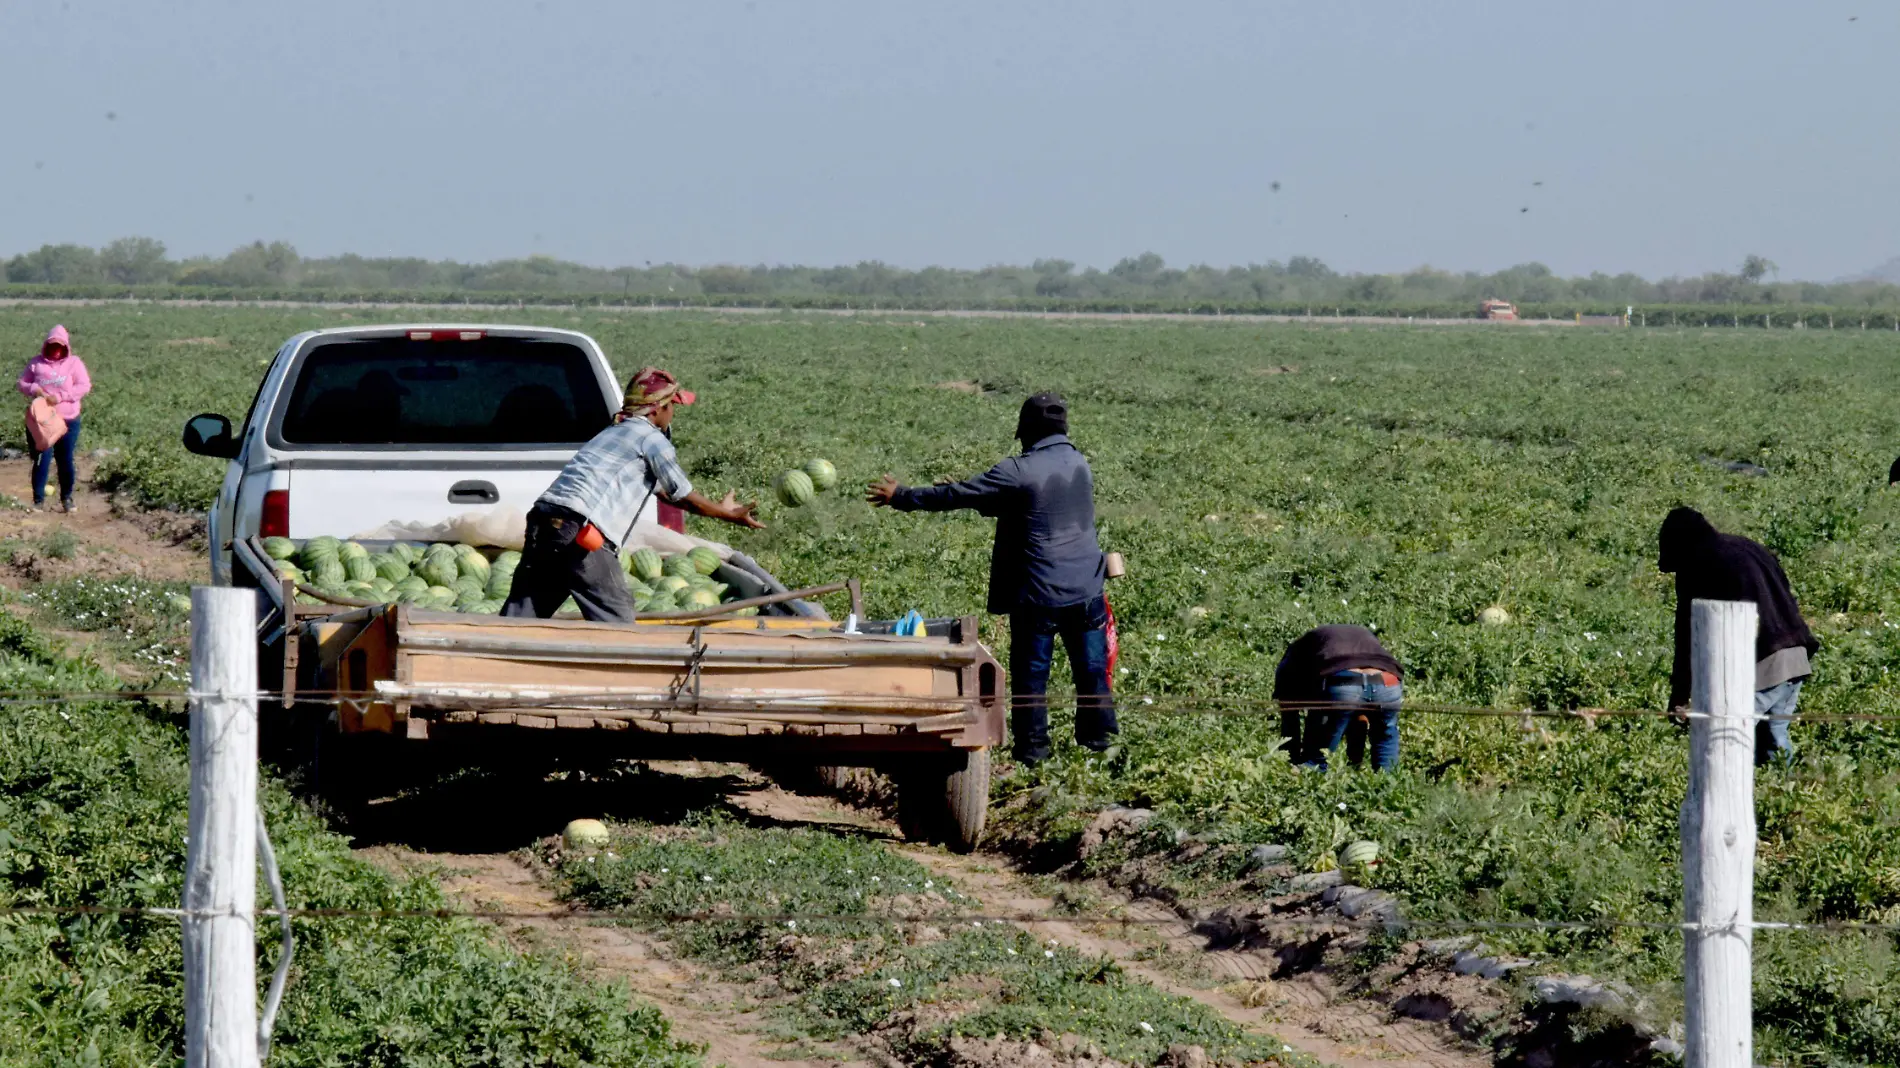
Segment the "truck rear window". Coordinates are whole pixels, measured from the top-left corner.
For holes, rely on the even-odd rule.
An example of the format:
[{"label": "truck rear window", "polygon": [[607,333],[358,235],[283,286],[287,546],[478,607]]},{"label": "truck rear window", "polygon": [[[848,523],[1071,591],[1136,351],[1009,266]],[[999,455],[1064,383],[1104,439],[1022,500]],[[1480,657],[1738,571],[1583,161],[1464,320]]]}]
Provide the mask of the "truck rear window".
[{"label": "truck rear window", "polygon": [[331,342],[305,353],[281,420],[279,434],[286,444],[333,446],[463,446],[515,444],[579,445],[609,424],[611,414],[589,354],[578,346],[558,341],[489,337],[466,341],[421,341],[394,338]]}]

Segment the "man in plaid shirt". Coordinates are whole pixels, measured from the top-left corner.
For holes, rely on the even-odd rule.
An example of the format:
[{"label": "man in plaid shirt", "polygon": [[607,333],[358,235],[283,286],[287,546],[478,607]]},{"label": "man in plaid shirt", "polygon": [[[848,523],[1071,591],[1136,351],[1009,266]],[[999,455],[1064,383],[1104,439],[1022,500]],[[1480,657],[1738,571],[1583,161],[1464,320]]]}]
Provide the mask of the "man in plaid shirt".
[{"label": "man in plaid shirt", "polygon": [[618,558],[619,547],[653,495],[691,512],[758,529],[752,505],[740,505],[731,491],[718,503],[697,492],[680,466],[669,436],[675,405],[693,405],[696,394],[681,389],[675,376],[656,368],[644,368],[629,381],[624,406],[613,423],[580,448],[529,512],[523,551],[502,616],[549,618],[571,595],[588,621],[634,622],[636,609]]}]

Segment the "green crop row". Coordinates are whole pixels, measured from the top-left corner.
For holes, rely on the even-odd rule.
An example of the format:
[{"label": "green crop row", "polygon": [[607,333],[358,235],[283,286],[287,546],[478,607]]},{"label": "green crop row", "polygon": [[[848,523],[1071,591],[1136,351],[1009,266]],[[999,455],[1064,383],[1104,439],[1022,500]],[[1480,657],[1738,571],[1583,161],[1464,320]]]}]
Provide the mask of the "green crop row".
[{"label": "green crop row", "polygon": [[[618,1064],[688,1068],[700,1059],[668,1038],[667,1024],[653,1009],[632,1006],[626,989],[591,983],[560,961],[518,955],[498,946],[490,929],[473,921],[337,919],[297,923],[297,961],[277,1025],[272,1065],[490,1066]],[[179,901],[185,849],[187,773],[184,734],[164,710],[131,702],[11,704],[0,727],[0,906],[174,907]],[[183,1055],[182,962],[178,921],[169,917],[90,915],[0,915],[0,1057],[8,1065],[171,1068]],[[449,904],[431,882],[396,882],[360,860],[276,785],[261,791],[292,908],[437,909]],[[111,690],[117,681],[90,663],[59,658],[20,618],[0,612],[0,690]],[[276,931],[259,930],[260,960],[275,959]]]},{"label": "green crop row", "polygon": [[[0,283],[0,298],[22,301],[47,300],[187,302],[215,304],[459,305],[519,307],[730,309],[797,311],[988,311],[1034,313],[1175,315],[1219,318],[1229,316],[1455,319],[1479,318],[1473,302],[1363,300],[1324,302],[1023,298],[971,299],[866,297],[841,295],[678,294],[460,290],[344,290],[314,287],[271,289],[168,285],[86,285]],[[1630,326],[1711,326],[1831,329],[1896,329],[1900,311],[1890,307],[1835,307],[1812,305],[1650,305],[1634,305]],[[1632,306],[1612,303],[1526,303],[1518,305],[1521,319],[1571,321],[1578,316],[1621,316]]]}]

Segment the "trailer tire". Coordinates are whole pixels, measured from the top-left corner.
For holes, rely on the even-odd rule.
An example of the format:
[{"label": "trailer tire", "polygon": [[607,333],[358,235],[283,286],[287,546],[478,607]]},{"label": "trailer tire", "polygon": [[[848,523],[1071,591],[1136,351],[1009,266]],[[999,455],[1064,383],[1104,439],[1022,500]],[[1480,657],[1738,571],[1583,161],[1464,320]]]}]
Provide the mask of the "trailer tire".
[{"label": "trailer tire", "polygon": [[815,769],[816,780],[820,787],[826,791],[834,794],[842,790],[847,785],[852,768],[846,766],[824,765]]},{"label": "trailer tire", "polygon": [[899,827],[908,841],[941,843],[955,853],[970,853],[980,843],[986,823],[991,771],[990,751],[986,748],[960,751],[926,768],[909,769],[897,777],[897,811]]},{"label": "trailer tire", "polygon": [[974,851],[981,841],[985,829],[990,792],[991,766],[990,750],[985,748],[964,751],[962,760],[955,764],[946,779],[944,792],[945,804],[943,828],[943,843],[953,852],[964,854]]}]

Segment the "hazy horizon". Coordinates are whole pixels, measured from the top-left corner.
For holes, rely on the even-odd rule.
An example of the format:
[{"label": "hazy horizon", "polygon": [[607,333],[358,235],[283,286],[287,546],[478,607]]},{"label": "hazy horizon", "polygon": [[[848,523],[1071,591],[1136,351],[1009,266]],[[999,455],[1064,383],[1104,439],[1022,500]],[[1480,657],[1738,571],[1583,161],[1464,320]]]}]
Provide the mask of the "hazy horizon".
[{"label": "hazy horizon", "polygon": [[38,89],[0,151],[0,184],[11,196],[0,240],[7,254],[67,241],[96,246],[127,234],[157,237],[178,257],[221,255],[250,240],[285,240],[310,257],[355,254],[482,262],[541,254],[590,265],[855,264],[973,268],[1053,257],[1101,268],[1150,250],[1174,264],[1244,265],[1310,254],[1345,272],[1488,271],[1537,260],[1563,276],[1632,272],[1651,279],[1733,269],[1751,252],[1776,261],[1782,277],[1825,281],[1869,271],[1900,253],[1890,200],[1900,185],[1900,148],[1873,134],[1900,121],[1889,56],[1900,40],[1900,8],[1828,0],[1793,8],[1766,2],[1596,5],[1586,17],[1481,0],[1416,5],[1255,3],[971,5],[947,13],[829,0],[785,8],[736,1],[690,5],[420,0],[396,9],[353,0],[294,10],[208,0],[152,8],[117,0],[0,1],[0,57]]}]

